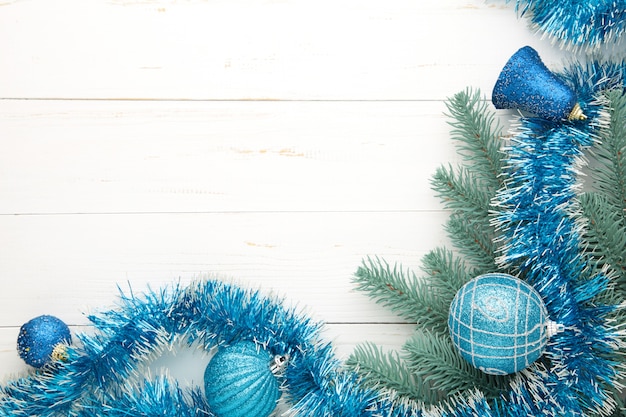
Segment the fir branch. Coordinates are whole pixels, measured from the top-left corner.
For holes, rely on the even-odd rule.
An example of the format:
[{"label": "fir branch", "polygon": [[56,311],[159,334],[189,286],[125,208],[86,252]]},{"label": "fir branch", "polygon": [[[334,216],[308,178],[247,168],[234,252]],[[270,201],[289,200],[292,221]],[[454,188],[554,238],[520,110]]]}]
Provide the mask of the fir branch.
[{"label": "fir branch", "polygon": [[367,292],[369,296],[377,302],[387,307],[405,319],[425,326],[447,331],[447,320],[449,303],[439,297],[437,293],[430,290],[428,281],[418,280],[413,273],[404,270],[397,265],[391,266],[385,261],[378,258],[367,258],[357,270],[354,277],[354,281],[357,285],[357,289]]},{"label": "fir branch", "polygon": [[596,269],[600,271],[607,268],[616,273],[615,282],[619,294],[620,302],[624,297],[626,290],[626,226],[620,209],[609,202],[607,197],[599,193],[592,192],[581,195],[579,200],[583,216],[588,220],[582,236],[585,253]]},{"label": "fir branch", "polygon": [[418,330],[405,344],[403,348],[405,359],[409,368],[416,376],[434,389],[449,396],[465,391],[480,388],[487,396],[497,396],[507,385],[508,377],[489,375],[484,373],[464,360],[448,336],[422,330]]},{"label": "fir branch", "polygon": [[459,251],[475,268],[474,275],[478,275],[495,271],[497,268],[495,260],[497,248],[494,241],[495,236],[491,231],[491,226],[487,217],[471,219],[458,214],[452,214],[446,224],[445,228],[454,245]]},{"label": "fir branch", "polygon": [[610,104],[609,108],[610,122],[608,128],[601,130],[601,141],[592,150],[591,154],[595,159],[595,163],[591,165],[591,171],[593,178],[593,186],[600,192],[607,196],[611,204],[622,209],[622,218],[626,221],[626,215],[623,211],[626,207],[626,95],[620,90],[610,90],[605,93]]},{"label": "fir branch", "polygon": [[[422,262],[422,269],[428,276],[433,290],[445,303],[448,309],[454,297],[460,288],[467,282],[474,277],[474,274],[468,271],[463,261],[446,248],[436,248],[423,257]],[[447,330],[447,319],[448,311],[446,308],[446,332]]]},{"label": "fir branch", "polygon": [[609,269],[614,275],[614,286],[606,294],[605,301],[621,302],[626,296],[626,146],[626,96],[622,89],[610,89],[604,93],[608,103],[609,123],[607,127],[601,130],[601,140],[591,151],[592,161],[590,165],[593,191],[584,194],[579,198],[583,217],[588,220],[582,236],[583,248],[589,263],[597,270]]},{"label": "fir branch", "polygon": [[450,117],[454,120],[448,123],[453,127],[451,133],[452,139],[456,140],[459,151],[470,165],[485,189],[492,195],[502,184],[501,173],[503,164],[502,160],[501,147],[502,128],[495,118],[495,113],[489,109],[488,101],[481,99],[480,90],[473,90],[469,88],[454,95],[446,104]]},{"label": "fir branch", "polygon": [[436,171],[431,181],[431,186],[443,203],[445,208],[460,212],[473,217],[483,217],[488,216],[490,208],[490,202],[495,192],[491,193],[486,191],[468,168],[462,167],[455,171],[451,166],[447,168],[443,167],[439,167]]},{"label": "fir branch", "polygon": [[431,182],[434,189],[442,199],[446,208],[454,210],[447,223],[446,230],[454,246],[481,272],[494,271],[497,246],[494,242],[495,234],[495,227],[490,223],[491,201],[495,194],[495,191],[491,193],[484,189],[468,168],[460,168],[456,171],[452,168],[440,167],[435,173]]},{"label": "fir branch", "polygon": [[446,104],[451,118],[452,136],[465,163],[456,169],[450,167],[440,167],[435,173],[431,181],[432,188],[443,201],[444,207],[454,211],[447,225],[447,231],[455,247],[473,264],[477,267],[477,272],[481,273],[494,270],[496,247],[494,243],[495,229],[489,221],[492,210],[491,203],[496,193],[503,185],[503,163],[501,147],[502,130],[495,117],[495,113],[490,110],[486,101],[482,99],[479,90],[466,89],[450,98]]},{"label": "fir branch", "polygon": [[406,397],[414,401],[422,401],[430,404],[437,399],[433,391],[429,390],[416,374],[411,373],[396,351],[385,352],[382,348],[372,343],[366,343],[356,346],[353,352],[346,362],[346,367],[360,375],[362,384],[367,388],[384,391],[393,401],[398,397]]}]

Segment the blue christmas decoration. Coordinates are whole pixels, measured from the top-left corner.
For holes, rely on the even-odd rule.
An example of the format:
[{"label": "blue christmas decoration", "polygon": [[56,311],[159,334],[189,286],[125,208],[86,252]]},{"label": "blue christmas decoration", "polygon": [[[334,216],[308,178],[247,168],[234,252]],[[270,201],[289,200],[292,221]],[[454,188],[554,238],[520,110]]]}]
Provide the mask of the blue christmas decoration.
[{"label": "blue christmas decoration", "polygon": [[591,63],[573,67],[562,75],[587,112],[588,119],[577,123],[563,123],[542,118],[521,118],[506,155],[506,183],[491,207],[500,232],[501,253],[500,268],[514,273],[538,292],[550,318],[564,325],[564,330],[551,338],[542,357],[517,374],[498,398],[487,398],[478,390],[452,396],[446,402],[430,407],[409,401],[397,400],[393,393],[363,387],[357,375],[345,369],[334,354],[332,346],[320,337],[321,324],[283,306],[283,300],[265,297],[258,293],[208,279],[141,294],[122,295],[117,307],[88,317],[94,329],[76,335],[81,342],[67,346],[66,359],[41,372],[34,372],[0,384],[0,417],[141,417],[159,415],[187,417],[217,417],[201,387],[181,388],[174,379],[140,374],[156,355],[180,341],[201,346],[209,353],[220,346],[233,347],[242,342],[253,342],[271,356],[290,356],[284,371],[279,377],[287,415],[313,417],[422,417],[427,416],[464,417],[569,416],[607,415],[616,408],[611,393],[623,376],[618,356],[625,347],[623,331],[610,318],[619,306],[599,305],[595,297],[610,286],[607,276],[590,276],[579,256],[581,226],[574,218],[579,163],[583,160],[583,149],[592,145],[605,121],[605,104],[601,101],[602,90],[623,87],[626,64]]},{"label": "blue christmas decoration", "polygon": [[539,366],[527,383],[527,390],[535,390],[539,382],[554,386],[553,390],[533,399],[533,406],[526,406],[527,415],[563,415],[564,408],[572,415],[602,414],[616,407],[611,394],[612,384],[621,374],[616,350],[625,348],[624,334],[610,323],[610,315],[621,306],[597,305],[593,298],[608,288],[610,279],[603,275],[590,275],[581,257],[581,224],[575,218],[577,207],[576,198],[579,187],[578,176],[584,161],[584,150],[592,146],[599,137],[607,116],[605,104],[601,99],[601,91],[615,88],[624,89],[625,65],[592,62],[584,66],[574,66],[564,76],[585,106],[589,119],[581,123],[560,123],[540,118],[521,118],[510,146],[506,149],[507,183],[499,192],[494,202],[494,221],[500,233],[501,253],[498,263],[501,269],[515,272],[536,289],[545,303],[550,318],[564,326],[564,331],[554,336],[544,355],[551,361],[551,368],[558,371],[558,378]]},{"label": "blue christmas decoration", "polygon": [[570,86],[546,67],[535,50],[529,46],[525,46],[516,52],[505,65],[498,78],[492,93],[492,102],[497,109],[517,109],[533,113],[544,118],[555,121],[566,120],[582,120],[586,119],[577,101],[576,94]]},{"label": "blue christmas decoration", "polygon": [[253,342],[244,341],[231,346],[221,348],[211,360],[205,371],[204,380],[207,401],[212,411],[219,417],[245,417],[250,416],[267,417],[274,409],[281,394],[278,381],[271,370],[273,359],[268,353]]},{"label": "blue christmas decoration", "polygon": [[71,334],[68,326],[61,319],[48,315],[43,315],[32,319],[23,325],[20,329],[17,341],[17,348],[19,356],[28,364],[34,367],[39,368],[49,363],[55,359],[61,359],[63,356],[64,345],[71,343]]},{"label": "blue christmas decoration", "polygon": [[[254,340],[273,356],[290,357],[281,377],[281,383],[289,394],[288,408],[296,415],[315,417],[350,416],[375,417],[377,412],[392,407],[373,391],[359,387],[356,375],[342,370],[341,363],[333,354],[332,346],[319,337],[321,325],[291,309],[283,309],[284,300],[263,297],[259,292],[249,291],[217,281],[195,281],[185,287],[177,286],[139,296],[122,294],[118,307],[89,317],[95,330],[75,335],[83,342],[67,347],[67,361],[59,363],[53,372],[31,374],[0,385],[0,416],[23,417],[56,417],[60,416],[101,417],[138,417],[167,414],[185,417],[215,416],[201,387],[180,388],[176,382],[165,377],[153,378],[138,377],[138,369],[144,369],[159,352],[170,348],[175,341],[185,340],[190,345],[196,343],[209,351],[219,346]],[[412,415],[393,412],[389,416]]]},{"label": "blue christmas decoration", "polygon": [[517,372],[527,367],[542,355],[549,337],[548,330],[550,326],[546,308],[539,294],[528,284],[508,274],[493,273],[479,276],[465,284],[459,291],[451,303],[448,324],[452,340],[464,358],[474,366],[486,373],[496,375],[504,375]]},{"label": "blue christmas decoration", "polygon": [[528,17],[534,29],[541,32],[551,38],[562,48],[577,50],[581,49],[590,50],[596,49],[603,45],[618,42],[626,26],[626,0],[583,0],[515,0],[516,10],[521,16]]}]

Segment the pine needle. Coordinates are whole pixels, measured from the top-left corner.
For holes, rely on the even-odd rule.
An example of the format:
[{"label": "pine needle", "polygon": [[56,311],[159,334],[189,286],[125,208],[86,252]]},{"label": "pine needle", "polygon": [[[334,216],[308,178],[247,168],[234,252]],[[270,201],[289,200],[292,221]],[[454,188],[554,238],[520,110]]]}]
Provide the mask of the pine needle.
[{"label": "pine needle", "polygon": [[478,179],[482,182],[482,186],[492,194],[502,185],[501,175],[503,164],[503,156],[501,152],[501,146],[502,128],[495,118],[495,113],[490,110],[488,102],[481,98],[480,90],[473,90],[468,88],[448,99],[447,106],[450,116],[453,120],[449,123],[452,127],[451,135],[464,159],[471,166]]},{"label": "pine needle", "polygon": [[613,272],[615,285],[607,295],[619,303],[626,298],[626,106],[626,96],[622,90],[608,90],[605,94],[609,104],[610,123],[601,133],[601,141],[592,148],[590,169],[593,190],[580,196],[580,205],[583,217],[588,220],[582,237],[585,254],[591,266],[598,271],[607,269]]},{"label": "pine needle", "polygon": [[385,261],[378,258],[367,258],[355,274],[354,279],[358,290],[367,292],[369,296],[377,302],[389,308],[400,316],[409,321],[424,326],[431,327],[443,332],[447,331],[447,322],[449,303],[446,299],[442,299],[437,292],[432,291],[428,282],[424,280],[418,280],[413,273],[406,271],[396,264],[392,267]]},{"label": "pine needle", "polygon": [[462,167],[455,171],[452,167],[441,167],[436,170],[431,182],[432,187],[442,201],[445,208],[465,213],[476,217],[489,215],[490,201],[495,193],[489,193],[476,178],[474,172],[467,168]]},{"label": "pine needle", "polygon": [[435,400],[433,392],[425,388],[424,383],[408,369],[398,353],[394,351],[384,352],[382,348],[372,343],[366,343],[356,346],[346,363],[348,369],[358,372],[365,387],[385,391],[388,396],[395,397],[407,397],[412,400],[430,403]]},{"label": "pine needle", "polygon": [[[418,387],[404,386],[412,381],[398,376],[403,375],[399,368],[402,364],[394,353],[385,354],[373,345],[366,345],[352,358],[354,367],[364,379],[373,384],[429,402],[477,386],[483,387],[490,393],[498,391],[500,386],[494,378],[478,376],[483,374],[469,365],[460,357],[451,344],[447,323],[449,306],[457,292],[465,283],[478,274],[495,270],[495,228],[490,224],[491,202],[502,183],[501,129],[486,101],[481,99],[480,92],[468,89],[453,96],[447,104],[452,128],[452,136],[465,163],[456,168],[451,166],[438,168],[430,183],[446,208],[453,211],[446,227],[454,246],[464,258],[460,258],[447,249],[439,248],[428,253],[422,260],[425,276],[418,280],[412,273],[378,258],[365,260],[354,276],[359,290],[367,292],[370,297],[416,325],[419,335],[409,340],[404,348],[402,357],[408,359]],[[424,397],[424,389],[431,394]],[[465,261],[473,267],[467,268]]]},{"label": "pine needle", "polygon": [[[609,108],[610,122],[608,129],[603,130],[601,140],[592,150],[591,155],[596,160],[591,165],[591,171],[593,179],[593,186],[607,197],[612,204],[623,209],[626,208],[626,96],[622,91],[610,90],[606,94],[610,104]],[[626,214],[622,213],[622,217],[626,219]]]},{"label": "pine needle", "polygon": [[451,119],[452,136],[460,153],[463,157],[464,163],[456,169],[450,166],[438,168],[433,177],[431,183],[433,189],[441,199],[445,208],[453,211],[446,228],[455,248],[466,258],[467,262],[475,266],[477,274],[494,271],[497,246],[494,242],[496,234],[494,226],[489,222],[492,211],[492,201],[497,192],[503,185],[502,179],[503,159],[501,137],[501,128],[493,112],[489,110],[487,102],[481,99],[480,91],[468,89],[451,97],[447,104]]},{"label": "pine needle", "polygon": [[468,390],[482,388],[486,395],[494,396],[507,386],[508,377],[488,375],[477,369],[462,358],[448,336],[422,330],[418,330],[406,343],[403,348],[406,353],[405,358],[409,368],[413,372],[421,379],[435,390],[442,392],[449,396]]},{"label": "pine needle", "polygon": [[[454,297],[460,288],[475,275],[470,273],[462,260],[454,255],[450,250],[443,248],[436,248],[427,254],[422,260],[423,270],[428,276],[433,289],[445,302],[448,308]],[[446,308],[446,322],[448,312]]]},{"label": "pine needle", "polygon": [[494,237],[489,231],[490,229],[489,218],[485,217],[478,219],[470,219],[458,214],[452,214],[448,220],[445,227],[446,231],[453,241],[454,245],[463,256],[470,261],[475,268],[473,275],[480,275],[486,273],[495,271],[497,268],[495,260],[496,256],[497,246],[494,242]]}]

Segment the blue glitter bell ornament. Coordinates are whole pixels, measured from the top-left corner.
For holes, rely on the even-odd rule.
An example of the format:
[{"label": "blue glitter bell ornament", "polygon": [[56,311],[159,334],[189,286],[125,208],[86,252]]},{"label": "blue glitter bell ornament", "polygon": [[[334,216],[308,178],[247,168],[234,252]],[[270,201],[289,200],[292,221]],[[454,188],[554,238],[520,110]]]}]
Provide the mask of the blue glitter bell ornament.
[{"label": "blue glitter bell ornament", "polygon": [[497,109],[517,109],[536,114],[541,117],[552,121],[573,120],[582,120],[587,119],[577,101],[576,93],[561,79],[549,70],[541,60],[536,50],[529,46],[525,46],[517,51],[506,64],[500,74],[492,92],[492,102]]},{"label": "blue glitter bell ornament", "polygon": [[277,356],[272,358],[268,352],[260,348],[254,342],[244,341],[230,346],[221,348],[210,361],[204,373],[205,394],[211,410],[218,417],[266,417],[272,413],[276,406],[281,393],[277,377],[288,359],[284,356]]},{"label": "blue glitter bell ornament", "polygon": [[545,305],[539,294],[527,283],[511,275],[499,273],[492,273],[479,276],[466,283],[457,293],[450,306],[448,324],[452,341],[464,359],[485,373],[495,375],[503,375],[515,373],[527,367],[542,355],[549,338],[554,334],[562,330],[562,326],[549,320]]},{"label": "blue glitter bell ornament", "polygon": [[40,368],[53,361],[62,360],[65,358],[65,348],[67,344],[71,343],[71,334],[69,328],[63,321],[56,317],[48,315],[43,315],[34,318],[21,326],[17,341],[17,348],[19,356],[29,365]]}]

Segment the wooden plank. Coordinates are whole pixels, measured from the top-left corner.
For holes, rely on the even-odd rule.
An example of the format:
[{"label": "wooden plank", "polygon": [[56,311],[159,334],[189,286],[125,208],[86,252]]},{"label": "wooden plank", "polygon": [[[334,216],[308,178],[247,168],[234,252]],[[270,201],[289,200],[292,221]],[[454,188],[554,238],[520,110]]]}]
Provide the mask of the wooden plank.
[{"label": "wooden plank", "polygon": [[517,18],[512,5],[499,0],[401,0],[386,2],[372,0],[320,1],[294,0],[275,2],[241,1],[110,1],[59,0],[50,1],[3,1],[0,16],[0,50],[3,56],[0,71],[0,98],[259,99],[439,100],[469,85],[489,90],[504,63],[516,49],[527,44],[537,47],[548,64],[559,67],[569,54],[560,53],[528,30],[526,20]]},{"label": "wooden plank", "polygon": [[128,292],[129,285],[138,294],[149,286],[156,288],[200,278],[215,277],[280,296],[322,321],[348,323],[388,322],[399,321],[396,316],[355,291],[351,278],[365,256],[380,256],[392,263],[398,262],[418,273],[422,256],[437,246],[448,244],[442,225],[446,218],[445,213],[379,212],[287,212],[283,213],[233,213],[126,215],[74,215],[0,216],[0,249],[0,272],[5,284],[0,296],[0,326],[15,326],[41,314],[57,315],[70,324],[85,324],[83,313],[113,305],[118,294],[117,284]]},{"label": "wooden plank", "polygon": [[58,101],[0,100],[0,210],[0,214],[29,213],[123,213],[246,211],[320,211],[441,210],[441,204],[430,189],[430,179],[438,166],[457,160],[442,102],[174,102]]}]

